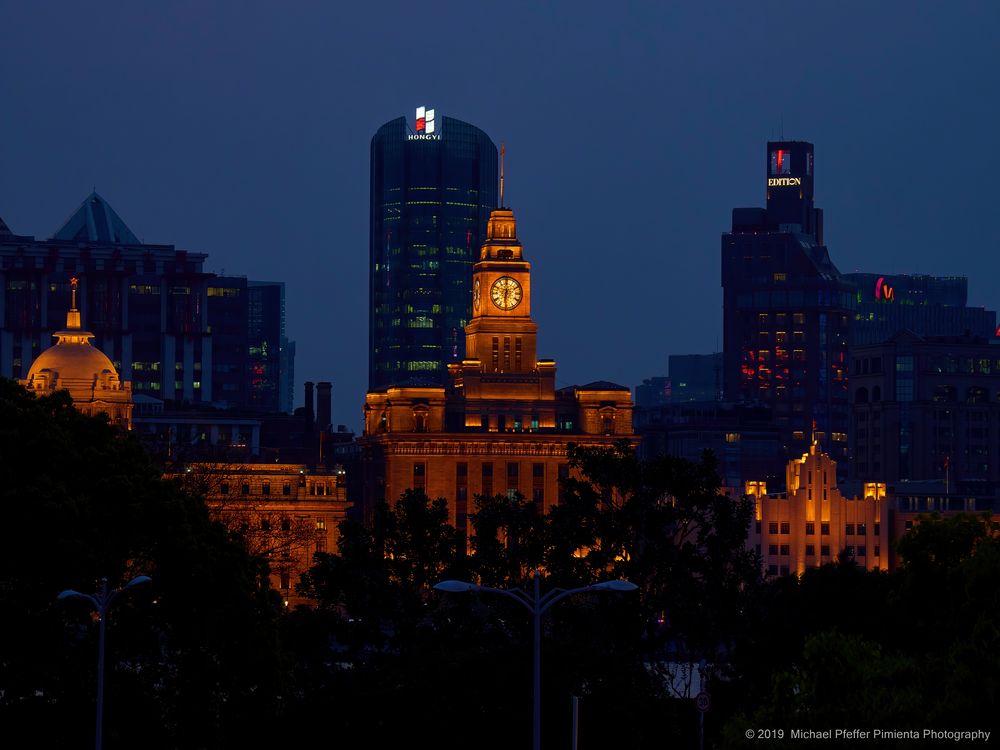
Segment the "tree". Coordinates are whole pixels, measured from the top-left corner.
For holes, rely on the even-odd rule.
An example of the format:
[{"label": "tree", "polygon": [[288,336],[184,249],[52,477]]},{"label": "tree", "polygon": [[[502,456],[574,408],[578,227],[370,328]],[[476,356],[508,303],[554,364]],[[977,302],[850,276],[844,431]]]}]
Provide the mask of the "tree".
[{"label": "tree", "polygon": [[12,381],[0,380],[0,495],[6,514],[0,559],[0,721],[10,736],[31,736],[38,746],[77,746],[91,733],[96,659],[95,631],[89,611],[80,603],[54,601],[59,591],[68,588],[94,592],[102,575],[115,588],[139,573],[153,576],[153,586],[122,599],[110,614],[106,708],[107,746],[172,747],[182,745],[221,747],[248,735],[250,716],[257,719],[253,736],[273,725],[282,692],[275,628],[276,603],[258,583],[260,566],[210,518],[203,500],[184,491],[177,483],[163,481],[133,436],[124,435],[102,418],[79,414],[65,392],[36,399]]}]

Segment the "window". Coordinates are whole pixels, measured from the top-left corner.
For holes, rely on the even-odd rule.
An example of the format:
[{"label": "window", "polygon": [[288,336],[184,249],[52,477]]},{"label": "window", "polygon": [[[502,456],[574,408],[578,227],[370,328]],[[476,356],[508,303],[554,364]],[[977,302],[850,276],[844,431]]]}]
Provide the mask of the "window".
[{"label": "window", "polygon": [[266,531],[271,531],[271,524],[269,519],[261,519],[260,526],[261,530]]},{"label": "window", "polygon": [[290,588],[290,573],[287,571],[282,571],[280,574],[280,589],[286,590]]},{"label": "window", "polygon": [[290,482],[284,482],[282,486],[282,495],[287,496],[291,495],[291,486]]},{"label": "window", "polygon": [[821,556],[827,556],[827,558],[830,554],[830,549],[829,545],[821,545]]},{"label": "window", "polygon": [[777,522],[769,522],[769,534],[777,534],[778,532],[779,526]]},{"label": "window", "polygon": [[270,495],[270,483],[266,481],[262,483],[262,494],[265,495]]},{"label": "window", "polygon": [[291,530],[291,520],[284,516],[281,520],[281,530],[286,532]]},{"label": "window", "polygon": [[815,556],[815,547],[812,543],[805,546],[805,554],[808,556]]},{"label": "window", "polygon": [[544,478],[544,463],[534,463],[532,467],[532,474],[534,478]]},{"label": "window", "polygon": [[778,545],[774,544],[770,544],[768,550],[769,548],[769,555],[777,555],[778,553]]},{"label": "window", "polygon": [[248,483],[245,483],[241,484],[241,494],[244,495],[249,495],[250,493],[250,484]]},{"label": "window", "polygon": [[227,495],[229,492],[230,487],[228,482],[222,482],[220,485],[220,494]]},{"label": "window", "polygon": [[326,519],[317,519],[315,522],[315,526],[316,530],[324,530],[327,528]]},{"label": "window", "polygon": [[784,535],[790,534],[790,526],[789,522],[781,522],[781,528],[780,533]]},{"label": "window", "polygon": [[807,522],[805,526],[805,531],[806,535],[815,535],[815,522]]},{"label": "window", "polygon": [[864,545],[858,545],[856,549],[856,557],[866,557],[866,549]]},{"label": "window", "polygon": [[821,535],[830,535],[830,526],[829,522],[821,522]]},{"label": "window", "polygon": [[906,520],[904,526],[906,531],[912,530],[913,526],[913,521],[911,520]]},{"label": "window", "polygon": [[855,531],[855,525],[853,524],[846,524],[845,531],[847,535],[854,535]]},{"label": "window", "polygon": [[790,545],[786,544],[782,544],[784,545],[780,545],[780,554],[786,556],[790,554]]},{"label": "window", "polygon": [[856,533],[862,536],[866,535],[866,523],[858,523],[856,529]]},{"label": "window", "polygon": [[878,536],[880,533],[880,523],[876,522],[873,527],[873,531],[874,535]]},{"label": "window", "polygon": [[778,566],[776,565],[769,565],[768,568],[768,575],[776,576],[778,573]]},{"label": "window", "polygon": [[875,545],[873,549],[873,554],[876,556],[880,556],[880,547],[879,545]]}]

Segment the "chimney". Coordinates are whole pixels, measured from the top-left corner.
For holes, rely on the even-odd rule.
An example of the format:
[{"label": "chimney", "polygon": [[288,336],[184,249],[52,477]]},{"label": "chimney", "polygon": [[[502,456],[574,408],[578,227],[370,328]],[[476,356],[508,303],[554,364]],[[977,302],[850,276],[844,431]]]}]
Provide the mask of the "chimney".
[{"label": "chimney", "polygon": [[305,408],[306,430],[312,431],[315,419],[314,414],[314,399],[313,392],[314,384],[310,381],[306,381],[304,385],[305,387]]},{"label": "chimney", "polygon": [[316,384],[317,398],[317,425],[320,431],[324,431],[328,429],[332,422],[332,384],[329,382],[320,382]]}]

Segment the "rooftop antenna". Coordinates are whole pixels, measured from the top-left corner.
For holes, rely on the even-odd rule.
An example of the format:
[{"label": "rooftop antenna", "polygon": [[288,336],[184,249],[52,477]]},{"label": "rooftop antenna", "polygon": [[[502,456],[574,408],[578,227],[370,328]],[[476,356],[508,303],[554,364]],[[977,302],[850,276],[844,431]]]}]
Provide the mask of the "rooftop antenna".
[{"label": "rooftop antenna", "polygon": [[500,153],[500,167],[499,190],[499,207],[504,209],[504,167],[505,145],[506,144],[502,143]]}]

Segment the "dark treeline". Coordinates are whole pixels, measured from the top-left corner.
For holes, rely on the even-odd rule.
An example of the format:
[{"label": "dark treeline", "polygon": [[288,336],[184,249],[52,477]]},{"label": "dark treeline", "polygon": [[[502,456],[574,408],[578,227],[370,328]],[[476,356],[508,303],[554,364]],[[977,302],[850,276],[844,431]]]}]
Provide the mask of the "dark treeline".
[{"label": "dark treeline", "polygon": [[639,592],[579,594],[556,605],[545,618],[542,649],[543,741],[547,747],[569,747],[572,695],[580,696],[580,748],[697,746],[698,717],[691,698],[691,671],[701,671],[713,701],[705,721],[706,747],[747,747],[746,729],[865,727],[991,728],[997,711],[1000,664],[1000,548],[996,523],[974,516],[924,520],[898,544],[904,567],[893,574],[866,571],[847,558],[797,577],[765,581],[744,543],[753,508],[721,495],[712,456],[695,463],[669,457],[641,463],[628,448],[576,450],[571,457],[584,479],[566,482],[560,504],[543,517],[521,496],[477,498],[469,546],[447,522],[446,501],[411,492],[376,511],[371,527],[344,522],[337,554],[321,554],[300,585],[318,606],[286,613],[268,583],[266,562],[249,555],[242,541],[211,521],[203,500],[164,480],[133,439],[122,437],[102,420],[79,415],[63,395],[34,399],[10,381],[0,381],[0,489],[4,506],[0,552],[0,728],[29,747],[87,747],[93,740],[97,626],[83,603],[55,600],[63,588],[94,592],[102,575],[115,587],[142,573],[154,580],[117,601],[108,623],[105,748],[253,748],[307,741],[366,746],[525,747],[531,740],[531,625],[529,612],[501,595],[438,593],[431,586],[448,578],[502,588],[529,587],[533,570],[543,570],[543,589],[570,588],[621,577],[639,585]]}]

